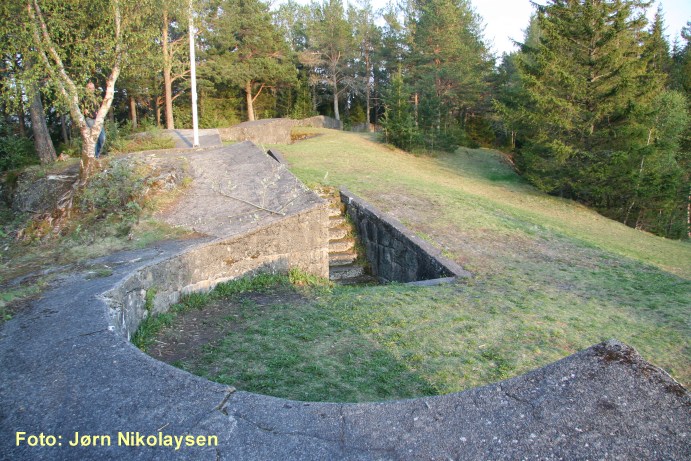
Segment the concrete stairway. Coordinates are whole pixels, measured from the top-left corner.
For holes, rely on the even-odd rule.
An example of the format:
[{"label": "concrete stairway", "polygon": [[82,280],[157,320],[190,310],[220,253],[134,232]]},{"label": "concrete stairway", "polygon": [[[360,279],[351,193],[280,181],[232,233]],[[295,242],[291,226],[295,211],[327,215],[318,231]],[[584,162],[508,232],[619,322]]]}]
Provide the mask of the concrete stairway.
[{"label": "concrete stairway", "polygon": [[377,279],[367,273],[365,265],[359,260],[352,226],[346,219],[344,215],[344,208],[340,200],[340,196],[337,190],[325,188],[321,188],[315,191],[323,198],[329,202],[329,233],[330,237],[329,248],[329,280],[342,284],[376,283]]}]

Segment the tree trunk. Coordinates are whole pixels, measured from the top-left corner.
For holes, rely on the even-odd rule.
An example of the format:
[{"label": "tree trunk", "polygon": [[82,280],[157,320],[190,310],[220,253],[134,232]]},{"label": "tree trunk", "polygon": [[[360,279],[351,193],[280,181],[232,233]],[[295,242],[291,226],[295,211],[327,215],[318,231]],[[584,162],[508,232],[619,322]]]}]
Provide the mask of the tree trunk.
[{"label": "tree trunk", "polygon": [[691,189],[690,187],[689,191],[687,209],[687,234],[690,239],[691,237]]},{"label": "tree trunk", "polygon": [[134,97],[130,95],[129,99],[130,111],[131,120],[133,129],[137,129],[138,125],[137,119],[137,115],[136,102]]},{"label": "tree trunk", "polygon": [[68,117],[64,114],[63,113],[60,117],[61,132],[63,139],[64,144],[68,144],[70,140],[67,124]]},{"label": "tree trunk", "polygon": [[337,78],[334,74],[333,83],[333,90],[334,94],[333,97],[334,113],[334,117],[335,119],[340,121],[338,98]]},{"label": "tree trunk", "polygon": [[166,126],[167,129],[174,129],[173,107],[172,88],[172,79],[171,75],[172,69],[172,57],[170,54],[168,39],[168,29],[169,25],[168,20],[168,11],[164,7],[163,14],[162,45],[163,51],[163,62],[164,94],[165,104]]},{"label": "tree trunk", "polygon": [[42,102],[38,91],[34,91],[30,111],[35,148],[42,164],[54,162],[57,157],[47,126]]},{"label": "tree trunk", "polygon": [[25,114],[24,105],[21,96],[20,97],[18,102],[19,104],[18,111],[17,115],[19,124],[19,133],[21,137],[25,137],[26,135],[26,127]]},{"label": "tree trunk", "polygon": [[157,127],[161,127],[161,108],[160,101],[158,95],[153,98],[154,100],[155,114]]},{"label": "tree trunk", "polygon": [[247,81],[245,86],[246,100],[247,104],[248,120],[253,122],[255,119],[253,106],[252,89],[252,85],[251,81]]}]

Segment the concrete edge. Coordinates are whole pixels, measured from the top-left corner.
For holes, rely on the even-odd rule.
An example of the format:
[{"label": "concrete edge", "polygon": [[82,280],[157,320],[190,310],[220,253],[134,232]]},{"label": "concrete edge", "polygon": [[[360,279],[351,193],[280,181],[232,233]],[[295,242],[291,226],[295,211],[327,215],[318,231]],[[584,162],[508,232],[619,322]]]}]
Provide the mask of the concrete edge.
[{"label": "concrete edge", "polygon": [[[443,283],[447,283],[460,278],[471,278],[472,274],[464,269],[457,263],[443,256],[440,250],[420,238],[413,233],[397,219],[381,211],[350,191],[344,185],[338,188],[342,198],[346,199],[346,205],[351,202],[355,203],[360,207],[379,217],[383,221],[391,226],[407,238],[413,244],[433,258],[437,260],[441,266],[447,270],[454,277],[447,277],[417,282],[408,282],[414,285],[434,285]],[[436,279],[440,282],[434,283]],[[425,284],[419,282],[429,282]]]},{"label": "concrete edge", "polygon": [[[220,245],[224,246],[244,240],[268,231],[275,226],[288,219],[300,219],[322,209],[326,217],[328,203],[309,189],[307,190],[318,199],[315,203],[298,212],[260,226],[246,232],[242,232],[225,237],[201,239],[198,243],[193,244],[174,254],[151,261],[139,267],[124,277],[98,296],[106,305],[110,325],[114,331],[129,341],[141,322],[145,317],[138,320],[134,329],[118,324],[117,320],[124,307],[129,301],[124,299],[134,292],[121,291],[129,282],[145,273],[152,273],[157,266],[163,266],[205,250],[210,247]],[[209,292],[218,284],[237,279],[257,272],[258,268],[252,268],[233,276],[219,277],[214,279],[210,284],[194,283],[190,280],[178,279],[179,284],[172,295],[160,300],[157,294],[155,299],[156,309],[151,312],[156,314],[167,311],[169,307],[179,301],[179,296],[193,292]],[[145,280],[140,284],[148,286],[144,291],[142,302],[146,296],[146,291],[151,288],[157,287],[156,280]]]}]

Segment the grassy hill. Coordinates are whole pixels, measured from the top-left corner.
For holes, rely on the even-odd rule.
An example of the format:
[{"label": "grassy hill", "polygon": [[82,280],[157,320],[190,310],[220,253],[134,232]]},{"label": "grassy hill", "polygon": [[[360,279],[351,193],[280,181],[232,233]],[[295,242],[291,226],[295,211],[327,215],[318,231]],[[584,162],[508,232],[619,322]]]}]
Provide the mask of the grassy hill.
[{"label": "grassy hill", "polygon": [[[474,274],[472,279],[447,286],[415,287],[398,284],[379,286],[296,287],[281,277],[219,288],[201,315],[197,298],[190,298],[177,327],[170,327],[155,345],[187,340],[176,337],[187,327],[218,335],[195,357],[174,361],[177,365],[202,376],[246,390],[301,400],[344,401],[382,400],[453,392],[522,374],[607,339],[616,338],[636,347],[642,355],[683,383],[691,383],[690,305],[691,291],[691,244],[661,239],[626,227],[572,202],[545,195],[522,181],[502,154],[488,150],[459,149],[456,153],[417,156],[377,143],[373,135],[311,129],[318,137],[279,147],[291,164],[291,170],[309,185],[345,186],[387,212]],[[247,284],[259,286],[259,293],[241,294]]]},{"label": "grassy hill", "polygon": [[[513,376],[614,336],[636,347],[643,355],[686,384],[691,383],[691,281],[691,245],[687,242],[670,241],[626,227],[575,203],[543,194],[518,177],[502,154],[489,150],[460,149],[454,153],[420,157],[376,143],[374,136],[322,130],[320,136],[281,148],[302,181],[337,186],[343,185],[393,216],[476,275],[467,285],[454,288],[424,290],[416,295],[426,299],[424,309],[403,304],[397,309],[390,306],[387,315],[405,318],[412,326],[399,332],[416,338],[419,328],[437,332],[428,340],[441,350],[454,348],[453,356],[466,360],[465,352],[482,357],[497,356]],[[429,360],[447,361],[443,353],[428,355],[423,347],[417,352]],[[447,385],[452,388],[467,387],[454,376]],[[391,349],[400,355],[405,347],[395,344]],[[440,305],[445,312],[436,317]]]}]

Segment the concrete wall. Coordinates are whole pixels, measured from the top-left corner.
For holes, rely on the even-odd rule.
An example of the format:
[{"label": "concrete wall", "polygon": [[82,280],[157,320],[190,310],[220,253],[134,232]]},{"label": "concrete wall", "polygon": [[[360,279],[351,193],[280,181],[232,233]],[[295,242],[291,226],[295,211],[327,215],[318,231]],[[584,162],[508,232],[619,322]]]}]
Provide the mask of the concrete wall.
[{"label": "concrete wall", "polygon": [[298,121],[298,126],[302,126],[320,128],[324,128],[342,130],[343,126],[342,122],[331,117],[321,115],[315,116]]},{"label": "concrete wall", "polygon": [[[142,268],[104,295],[110,306],[111,320],[117,331],[129,339],[144,318],[152,314],[164,312],[179,299],[181,294],[210,290],[219,283],[255,273],[263,272],[284,273],[294,267],[315,275],[328,278],[328,213],[326,204],[320,204],[312,208],[244,234],[200,244],[178,255],[154,265]],[[152,302],[147,306],[147,291]]]},{"label": "concrete wall", "polygon": [[385,281],[405,282],[403,283],[454,277],[469,277],[470,274],[454,262],[443,257],[440,251],[413,234],[395,219],[384,214],[347,190],[341,189],[341,200],[345,204],[347,213],[355,225],[360,243],[364,246],[367,259],[371,266],[373,274]]},{"label": "concrete wall", "polygon": [[298,126],[321,128],[342,129],[342,123],[330,117],[322,116],[316,116],[300,120],[295,120],[284,118],[265,119],[254,121],[247,121],[231,127],[218,129],[220,136],[223,141],[250,141],[256,144],[288,144],[292,142],[291,133],[292,128]]},{"label": "concrete wall", "polygon": [[293,127],[298,125],[300,121],[288,119],[265,119],[261,120],[244,122],[229,128],[223,128],[219,129],[219,133],[223,141],[250,141],[256,144],[285,144],[291,142],[291,131]]}]

